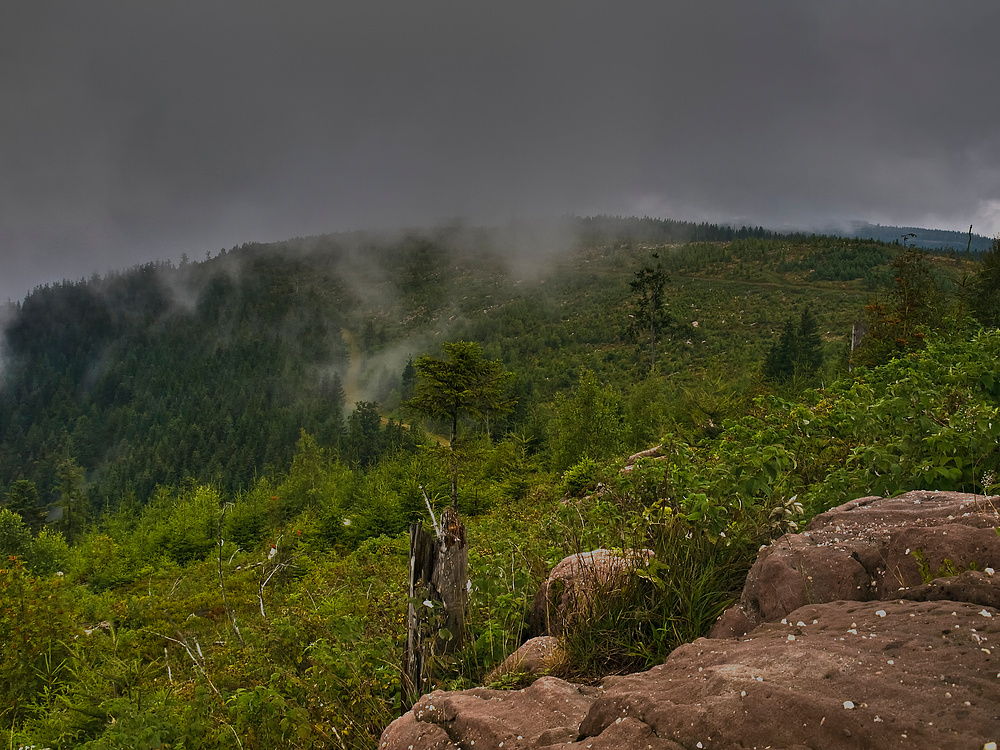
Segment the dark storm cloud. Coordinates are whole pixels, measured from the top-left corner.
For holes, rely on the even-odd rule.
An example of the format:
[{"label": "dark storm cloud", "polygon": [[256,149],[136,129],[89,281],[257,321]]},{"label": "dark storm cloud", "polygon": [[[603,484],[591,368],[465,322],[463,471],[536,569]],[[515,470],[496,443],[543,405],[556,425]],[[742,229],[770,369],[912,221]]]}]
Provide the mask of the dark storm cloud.
[{"label": "dark storm cloud", "polygon": [[423,224],[460,217],[479,223],[562,213],[616,212],[791,226],[854,219],[995,231],[1000,227],[1000,101],[994,91],[996,4],[916,2],[853,3],[477,2],[64,2],[6,1],[0,11],[0,299],[22,296],[32,284],[185,253],[195,256],[240,242],[372,226]]}]

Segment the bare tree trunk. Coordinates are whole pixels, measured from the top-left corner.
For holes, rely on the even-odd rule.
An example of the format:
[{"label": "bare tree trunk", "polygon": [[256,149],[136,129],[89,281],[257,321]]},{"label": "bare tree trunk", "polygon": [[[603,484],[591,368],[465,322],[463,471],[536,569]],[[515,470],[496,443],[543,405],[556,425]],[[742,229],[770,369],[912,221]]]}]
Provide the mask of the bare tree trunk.
[{"label": "bare tree trunk", "polygon": [[[468,577],[468,552],[464,525],[460,520],[457,511],[453,508],[447,508],[442,512],[441,525],[441,535],[438,541],[437,557],[431,580],[432,586],[439,594],[444,605],[445,616],[443,626],[439,631],[439,639],[442,643],[444,653],[451,653],[461,648],[464,636]],[[441,630],[446,630],[444,637],[441,636]]]},{"label": "bare tree trunk", "polygon": [[467,550],[464,526],[452,507],[444,511],[436,537],[424,530],[422,523],[416,522],[410,526],[410,555],[409,600],[407,612],[407,641],[403,667],[403,709],[408,709],[426,689],[435,655],[451,653],[461,648],[464,634],[467,597]]}]

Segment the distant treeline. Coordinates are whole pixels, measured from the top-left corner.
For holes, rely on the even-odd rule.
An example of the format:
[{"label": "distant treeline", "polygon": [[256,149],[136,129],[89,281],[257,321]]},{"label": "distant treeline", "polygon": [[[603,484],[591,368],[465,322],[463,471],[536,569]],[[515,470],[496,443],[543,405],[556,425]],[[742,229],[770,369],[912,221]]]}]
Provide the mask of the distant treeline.
[{"label": "distant treeline", "polygon": [[584,242],[594,243],[607,242],[635,242],[651,244],[702,242],[727,242],[739,239],[800,239],[809,235],[801,233],[784,234],[756,226],[737,228],[723,224],[697,223],[664,219],[600,215],[580,219]]},{"label": "distant treeline", "polygon": [[854,223],[849,234],[860,239],[874,239],[890,244],[902,244],[905,236],[907,245],[921,248],[938,253],[959,252],[968,250],[977,257],[990,247],[991,241],[989,237],[973,233],[970,240],[969,232],[883,225],[874,225],[867,223]]}]

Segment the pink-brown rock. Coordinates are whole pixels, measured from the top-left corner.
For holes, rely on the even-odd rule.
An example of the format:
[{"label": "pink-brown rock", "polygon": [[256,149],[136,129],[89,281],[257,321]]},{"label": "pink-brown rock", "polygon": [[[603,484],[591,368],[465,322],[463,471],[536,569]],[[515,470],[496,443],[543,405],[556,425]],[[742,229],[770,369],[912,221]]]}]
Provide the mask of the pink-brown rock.
[{"label": "pink-brown rock", "polygon": [[750,572],[739,603],[726,612],[711,630],[712,637],[732,637],[744,634],[759,623],[779,620],[792,610],[805,604],[844,600],[868,601],[898,597],[910,587],[921,585],[927,579],[969,568],[1000,567],[1000,539],[994,529],[1000,525],[1000,497],[986,497],[961,493],[914,491],[892,498],[868,497],[848,502],[815,517],[804,533],[784,535],[762,551]]},{"label": "pink-brown rock", "polygon": [[566,657],[565,650],[559,640],[552,636],[539,636],[528,640],[519,648],[509,656],[486,677],[485,684],[492,684],[506,675],[523,674],[531,676],[540,676],[553,673],[566,663]]},{"label": "pink-brown rock", "polygon": [[610,550],[599,549],[567,556],[552,569],[534,597],[529,617],[529,631],[536,636],[545,635],[560,636],[578,618],[585,618],[591,613],[594,603],[604,594],[620,586],[629,574],[648,560],[653,554],[651,550],[630,551],[625,554]]},{"label": "pink-brown rock", "polygon": [[748,637],[737,640],[700,639],[675,650],[663,665],[643,673],[607,679],[600,688],[582,687],[545,677],[523,691],[470,690],[457,693],[434,693],[420,700],[412,714],[391,725],[382,738],[383,750],[421,750],[454,746],[513,749],[550,747],[685,748],[896,748],[977,749],[1000,738],[1000,650],[1000,610],[964,602],[895,600],[882,602],[837,602],[806,606],[791,612],[784,622],[762,624]]}]

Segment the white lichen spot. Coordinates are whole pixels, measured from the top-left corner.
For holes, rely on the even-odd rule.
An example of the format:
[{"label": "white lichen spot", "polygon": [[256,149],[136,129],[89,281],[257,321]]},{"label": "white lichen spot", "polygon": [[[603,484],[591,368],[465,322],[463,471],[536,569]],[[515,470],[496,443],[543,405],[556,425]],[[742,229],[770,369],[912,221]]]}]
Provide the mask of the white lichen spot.
[{"label": "white lichen spot", "polygon": [[887,616],[887,614],[885,610],[879,610],[875,612],[876,616],[883,618]]},{"label": "white lichen spot", "polygon": [[853,701],[847,700],[849,701],[844,701],[843,705],[845,709],[850,710],[854,709],[855,705]]},{"label": "white lichen spot", "polygon": [[992,618],[992,614],[988,611],[985,608],[978,613],[983,617]]}]

